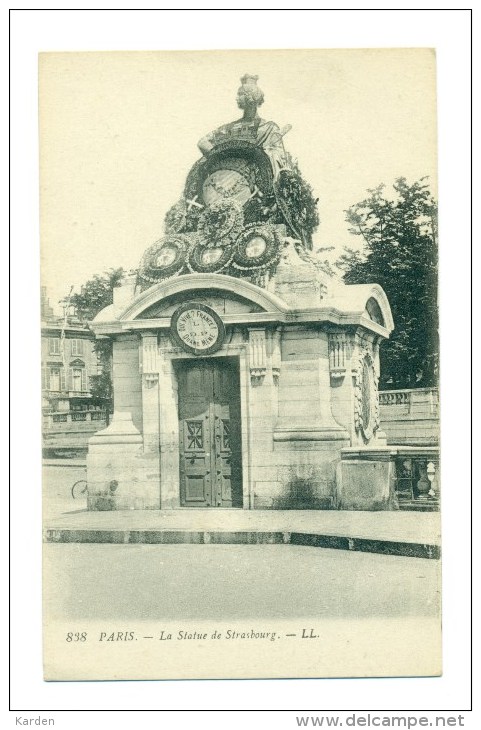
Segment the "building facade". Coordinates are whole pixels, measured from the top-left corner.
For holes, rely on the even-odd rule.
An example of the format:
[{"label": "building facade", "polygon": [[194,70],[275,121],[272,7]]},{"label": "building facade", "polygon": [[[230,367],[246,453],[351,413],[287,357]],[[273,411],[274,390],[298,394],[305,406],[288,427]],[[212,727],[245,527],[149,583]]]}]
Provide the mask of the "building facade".
[{"label": "building facade", "polygon": [[43,287],[42,292],[41,313],[42,317],[41,330],[42,404],[43,428],[43,446],[46,451],[54,451],[66,449],[86,449],[88,439],[93,433],[106,425],[106,404],[100,399],[93,397],[91,391],[91,378],[99,373],[99,365],[97,355],[94,348],[95,338],[91,331],[77,319],[73,311],[67,312],[63,317],[55,316],[48,302],[46,291]]}]

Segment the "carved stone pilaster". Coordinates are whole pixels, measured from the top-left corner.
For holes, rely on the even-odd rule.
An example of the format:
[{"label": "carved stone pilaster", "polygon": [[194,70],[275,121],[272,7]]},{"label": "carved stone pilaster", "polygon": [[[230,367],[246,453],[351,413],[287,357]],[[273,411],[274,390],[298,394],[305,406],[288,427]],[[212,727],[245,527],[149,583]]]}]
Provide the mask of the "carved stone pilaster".
[{"label": "carved stone pilaster", "polygon": [[281,338],[281,334],[279,328],[272,333],[272,356],[271,354],[272,372],[273,380],[275,385],[279,385],[279,380],[281,368],[281,347],[280,342]]},{"label": "carved stone pilaster", "polygon": [[249,329],[249,342],[248,346],[249,350],[249,364],[251,379],[255,382],[259,382],[265,377],[267,370],[266,339],[265,329]]},{"label": "carved stone pilaster", "polygon": [[329,333],[329,368],[331,378],[338,379],[345,376],[347,368],[347,364],[350,358],[350,346],[345,333]]},{"label": "carved stone pilaster", "polygon": [[157,336],[150,333],[142,333],[142,346],[140,350],[140,371],[142,374],[144,382],[149,388],[157,384],[159,379],[159,369],[160,365],[159,350],[157,340]]}]

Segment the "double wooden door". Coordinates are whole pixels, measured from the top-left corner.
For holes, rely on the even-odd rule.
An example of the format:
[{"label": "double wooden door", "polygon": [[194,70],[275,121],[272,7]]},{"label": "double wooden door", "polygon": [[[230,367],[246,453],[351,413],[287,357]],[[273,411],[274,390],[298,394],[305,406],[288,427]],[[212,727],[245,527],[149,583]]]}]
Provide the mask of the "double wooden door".
[{"label": "double wooden door", "polygon": [[242,507],[241,427],[239,372],[237,362],[224,358],[203,360],[179,362],[178,377],[180,443],[180,495],[181,507]]}]

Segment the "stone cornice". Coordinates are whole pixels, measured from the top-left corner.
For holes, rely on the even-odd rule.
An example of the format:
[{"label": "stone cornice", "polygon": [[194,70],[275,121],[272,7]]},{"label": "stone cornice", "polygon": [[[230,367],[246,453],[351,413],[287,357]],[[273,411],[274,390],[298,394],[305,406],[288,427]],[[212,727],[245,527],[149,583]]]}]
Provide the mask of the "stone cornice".
[{"label": "stone cornice", "polygon": [[[324,323],[338,325],[349,325],[361,327],[385,338],[389,337],[389,331],[384,327],[374,322],[364,315],[357,312],[342,312],[332,307],[312,310],[291,310],[283,313],[277,312],[242,313],[236,314],[222,315],[222,320],[226,326],[238,324],[250,325],[275,324],[295,324]],[[105,335],[136,331],[166,329],[170,327],[171,317],[148,319],[114,320],[102,322],[92,322],[92,328],[96,335]]]}]

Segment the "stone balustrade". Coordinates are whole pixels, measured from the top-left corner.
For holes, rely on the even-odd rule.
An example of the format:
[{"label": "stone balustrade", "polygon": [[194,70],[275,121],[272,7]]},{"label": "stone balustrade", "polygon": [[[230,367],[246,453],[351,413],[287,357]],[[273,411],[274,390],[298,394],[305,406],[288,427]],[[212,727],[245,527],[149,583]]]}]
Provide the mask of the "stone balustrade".
[{"label": "stone balustrade", "polygon": [[439,467],[439,448],[430,448],[414,450],[400,447],[394,457],[395,465],[395,491],[398,509],[412,509],[433,510],[439,508],[440,490]]},{"label": "stone balustrade", "polygon": [[[438,446],[420,446],[398,445],[372,449],[347,447],[341,450],[342,479],[338,493],[339,505],[342,509],[372,509],[399,510],[414,510],[431,511],[438,510],[440,497],[439,450]],[[358,475],[364,471],[370,475],[370,493],[360,494],[356,487]]]},{"label": "stone balustrade", "polygon": [[437,388],[421,388],[419,389],[411,389],[383,391],[379,393],[381,427],[386,434],[388,444],[433,445],[439,443],[439,394]]},{"label": "stone balustrade", "polygon": [[80,424],[85,424],[88,428],[88,430],[95,431],[105,427],[106,423],[106,413],[101,409],[96,411],[70,411],[48,412],[43,414],[43,431],[48,432],[70,430],[74,430],[80,426]]}]

